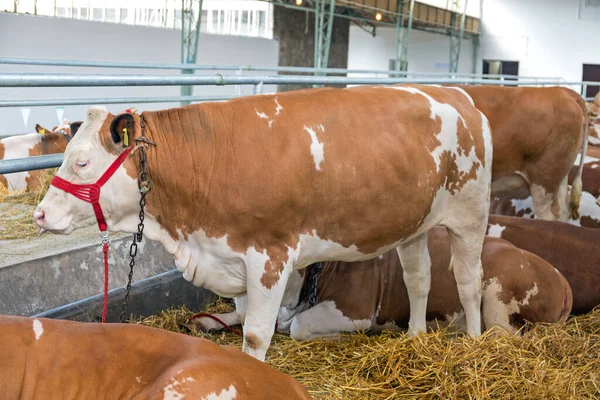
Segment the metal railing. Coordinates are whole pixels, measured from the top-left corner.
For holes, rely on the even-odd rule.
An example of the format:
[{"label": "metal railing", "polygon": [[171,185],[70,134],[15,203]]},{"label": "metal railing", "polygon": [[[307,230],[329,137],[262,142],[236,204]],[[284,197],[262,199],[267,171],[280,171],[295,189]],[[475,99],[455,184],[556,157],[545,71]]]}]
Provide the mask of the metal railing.
[{"label": "metal railing", "polygon": [[480,78],[484,77],[503,80],[515,80],[552,81],[559,83],[565,80],[559,77],[533,77],[497,74],[487,75],[468,73],[430,72],[413,72],[386,70],[364,69],[323,68],[303,67],[292,67],[280,66],[276,67],[243,65],[220,65],[198,64],[163,63],[123,62],[88,61],[17,58],[6,58],[0,58],[0,64],[40,66],[83,67],[162,70],[226,71],[251,72],[306,73],[326,76],[330,74],[363,74],[395,76],[430,77]]},{"label": "metal railing", "polygon": [[[168,86],[191,85],[254,85],[254,93],[262,93],[262,84],[299,84],[342,85],[416,83],[427,84],[470,84],[518,86],[527,85],[534,86],[557,85],[555,81],[546,81],[528,82],[493,79],[460,78],[454,79],[418,79],[398,77],[388,78],[351,77],[279,76],[230,76],[218,74],[213,76],[189,75],[136,75],[116,74],[96,75],[4,73],[0,75],[0,87],[41,87],[62,86],[79,87],[102,86]],[[47,156],[41,156],[0,161],[0,174],[3,174],[56,167],[60,166],[63,160],[63,154]],[[592,85],[600,85],[598,82],[561,82],[560,86],[579,85],[586,87]]]}]

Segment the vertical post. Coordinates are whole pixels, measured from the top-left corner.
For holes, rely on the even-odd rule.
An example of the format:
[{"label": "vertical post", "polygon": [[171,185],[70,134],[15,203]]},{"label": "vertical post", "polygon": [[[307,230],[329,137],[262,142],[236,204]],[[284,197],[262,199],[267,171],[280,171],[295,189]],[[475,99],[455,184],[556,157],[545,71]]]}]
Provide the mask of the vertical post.
[{"label": "vertical post", "polygon": [[415,0],[411,0],[410,3],[408,17],[408,23],[406,27],[404,27],[405,16],[404,15],[404,7],[405,1],[401,0],[398,0],[397,12],[398,12],[396,24],[397,34],[397,43],[395,69],[397,71],[407,71],[408,63],[408,50],[412,28],[414,9]]},{"label": "vertical post", "polygon": [[460,0],[453,0],[453,10],[451,11],[450,46],[450,54],[449,73],[457,73],[461,47],[464,32],[464,28],[466,17],[466,11],[468,0],[464,0],[464,6],[463,11],[460,17],[460,24],[457,30],[456,25],[456,18],[458,14],[459,4]]},{"label": "vertical post", "polygon": [[[335,0],[316,0],[315,19],[315,32],[314,55],[314,67],[318,69],[327,68],[330,49],[333,22],[334,18]],[[315,75],[323,75],[323,73],[315,71]],[[320,85],[312,85],[315,87],[322,86]],[[327,8],[327,2],[329,2],[329,6]]]},{"label": "vertical post", "polygon": [[[184,64],[191,64],[196,63],[202,13],[202,6],[203,0],[182,0],[182,20],[181,51],[181,62]],[[181,86],[180,92],[181,96],[191,96],[193,88],[190,86]],[[194,70],[184,69],[180,72],[183,74],[194,74]],[[188,101],[181,101],[182,106],[190,104]]]},{"label": "vertical post", "polygon": [[473,36],[472,41],[473,49],[472,70],[472,74],[477,74],[477,69],[479,53],[480,41],[480,39],[479,35],[475,35],[477,36]]}]

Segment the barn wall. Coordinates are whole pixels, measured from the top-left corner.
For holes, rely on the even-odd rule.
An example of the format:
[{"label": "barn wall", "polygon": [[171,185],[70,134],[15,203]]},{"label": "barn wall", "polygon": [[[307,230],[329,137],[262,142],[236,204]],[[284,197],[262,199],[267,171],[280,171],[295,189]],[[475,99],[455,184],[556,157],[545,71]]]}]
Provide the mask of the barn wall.
[{"label": "barn wall", "polygon": [[595,16],[589,15],[580,20],[580,0],[483,0],[482,15],[482,43],[478,68],[480,72],[482,67],[482,59],[494,59],[519,61],[520,75],[527,76],[562,77],[571,81],[580,81],[582,77],[582,63],[600,64],[600,51],[598,51],[598,39],[600,35],[600,8]]},{"label": "barn wall", "polygon": [[[280,42],[279,65],[284,66],[314,67],[314,54],[315,14],[307,12],[274,6],[274,38]],[[329,68],[347,68],[348,62],[349,30],[349,20],[338,18],[334,20],[328,63]],[[280,91],[297,89],[307,87],[300,85],[286,85],[278,87]]]},{"label": "barn wall", "polygon": [[[0,13],[0,56],[7,57],[65,59],[134,62],[179,63],[181,32],[175,30],[46,17]],[[197,63],[264,66],[278,66],[279,43],[267,39],[201,34]],[[15,99],[80,98],[100,97],[179,96],[179,87],[134,87],[125,88],[116,87],[112,88],[42,88],[0,89],[0,98],[4,100]],[[0,108],[0,136],[33,132],[36,122],[50,128],[57,123],[56,107],[31,107],[28,125],[24,125],[20,108]],[[29,67],[17,65],[0,65],[0,72],[38,72],[117,73],[150,73],[177,74],[178,71],[88,68],[44,67]],[[124,104],[106,107],[113,113],[129,107],[136,107],[142,111],[177,106],[178,102],[153,104]],[[195,87],[194,95],[234,94],[234,86],[220,87]],[[65,106],[64,117],[74,120],[83,118],[87,106]],[[251,94],[252,87],[242,87],[242,94]],[[265,86],[266,93],[275,91],[275,86]],[[204,73],[213,74],[220,71]]]},{"label": "barn wall", "polygon": [[[350,41],[348,61],[348,69],[366,69],[389,70],[389,60],[396,58],[396,28],[378,28],[374,37],[367,32],[356,26],[351,26],[350,31]],[[449,72],[449,58],[450,40],[448,36],[421,31],[413,30],[411,34],[408,55],[408,71],[413,72]],[[462,45],[461,56],[459,60],[459,72],[472,73],[472,44],[470,40],[465,40]]]}]

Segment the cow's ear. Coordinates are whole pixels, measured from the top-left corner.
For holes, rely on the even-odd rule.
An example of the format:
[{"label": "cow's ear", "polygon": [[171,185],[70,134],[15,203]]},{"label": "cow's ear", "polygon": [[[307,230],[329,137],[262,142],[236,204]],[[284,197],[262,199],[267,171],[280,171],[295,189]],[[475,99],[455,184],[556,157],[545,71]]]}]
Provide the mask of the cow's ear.
[{"label": "cow's ear", "polygon": [[38,124],[36,124],[35,128],[37,133],[44,134],[51,132],[46,129],[42,127]]},{"label": "cow's ear", "polygon": [[82,121],[77,121],[70,124],[71,137],[74,137],[77,132],[82,124],[84,122]]},{"label": "cow's ear", "polygon": [[112,139],[115,144],[123,143],[124,147],[129,145],[129,138],[133,135],[134,127],[134,118],[132,114],[124,113],[114,118],[110,126],[110,131]]}]

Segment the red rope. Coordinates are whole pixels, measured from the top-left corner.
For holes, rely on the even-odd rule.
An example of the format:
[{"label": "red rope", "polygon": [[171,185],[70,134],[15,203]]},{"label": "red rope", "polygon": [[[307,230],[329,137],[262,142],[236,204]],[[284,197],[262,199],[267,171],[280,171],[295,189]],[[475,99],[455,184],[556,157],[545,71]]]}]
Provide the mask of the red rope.
[{"label": "red rope", "polygon": [[197,318],[203,317],[207,317],[212,319],[221,324],[224,328],[233,333],[239,336],[243,336],[242,332],[238,330],[233,328],[225,323],[217,317],[211,314],[205,313],[200,313],[193,315],[191,319],[190,317],[190,321],[191,321]]},{"label": "red rope", "polygon": [[109,279],[109,267],[108,258],[109,242],[103,243],[104,265],[104,295],[103,304],[102,319],[102,323],[105,323],[107,314],[108,306],[108,301]]},{"label": "red rope", "polygon": [[[221,324],[224,328],[233,333],[239,336],[243,336],[242,332],[234,328],[233,328],[225,323],[217,317],[211,314],[205,313],[198,313],[194,315],[189,319],[190,322],[197,318],[203,317],[207,317],[212,319]],[[278,322],[276,320],[275,331],[276,331],[278,326]]]}]

